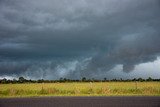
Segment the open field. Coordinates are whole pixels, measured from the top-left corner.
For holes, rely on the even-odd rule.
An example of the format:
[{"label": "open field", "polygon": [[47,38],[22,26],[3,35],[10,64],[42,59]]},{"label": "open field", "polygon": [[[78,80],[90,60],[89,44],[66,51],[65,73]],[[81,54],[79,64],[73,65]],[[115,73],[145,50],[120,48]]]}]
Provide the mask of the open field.
[{"label": "open field", "polygon": [[86,82],[82,82],[74,83],[76,82],[72,83],[37,83],[19,84],[0,84],[0,97],[20,97],[39,96],[138,96],[160,96],[160,82],[96,82],[92,83]]}]

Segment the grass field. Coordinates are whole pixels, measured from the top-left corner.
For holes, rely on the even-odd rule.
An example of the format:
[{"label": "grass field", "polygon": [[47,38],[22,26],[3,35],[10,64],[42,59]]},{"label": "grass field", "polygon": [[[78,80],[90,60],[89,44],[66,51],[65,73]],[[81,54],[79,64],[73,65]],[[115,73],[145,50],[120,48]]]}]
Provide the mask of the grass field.
[{"label": "grass field", "polygon": [[20,97],[39,96],[138,96],[160,96],[160,82],[98,82],[93,83],[85,82],[87,83],[80,82],[78,83],[37,83],[19,84],[0,84],[0,97]]}]

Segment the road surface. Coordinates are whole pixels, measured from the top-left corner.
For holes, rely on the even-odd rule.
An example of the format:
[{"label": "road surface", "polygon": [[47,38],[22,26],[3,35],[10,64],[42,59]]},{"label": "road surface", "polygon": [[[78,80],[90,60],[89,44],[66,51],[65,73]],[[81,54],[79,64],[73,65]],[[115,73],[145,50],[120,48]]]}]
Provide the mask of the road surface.
[{"label": "road surface", "polygon": [[38,97],[36,98],[0,98],[0,107],[160,107],[160,97]]}]

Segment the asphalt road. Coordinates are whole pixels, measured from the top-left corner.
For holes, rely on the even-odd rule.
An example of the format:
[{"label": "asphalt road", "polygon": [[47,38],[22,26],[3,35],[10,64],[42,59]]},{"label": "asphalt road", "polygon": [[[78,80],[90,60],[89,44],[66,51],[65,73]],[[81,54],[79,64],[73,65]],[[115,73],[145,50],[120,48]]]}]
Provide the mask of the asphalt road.
[{"label": "asphalt road", "polygon": [[35,98],[0,98],[0,107],[160,107],[160,97],[39,97]]}]

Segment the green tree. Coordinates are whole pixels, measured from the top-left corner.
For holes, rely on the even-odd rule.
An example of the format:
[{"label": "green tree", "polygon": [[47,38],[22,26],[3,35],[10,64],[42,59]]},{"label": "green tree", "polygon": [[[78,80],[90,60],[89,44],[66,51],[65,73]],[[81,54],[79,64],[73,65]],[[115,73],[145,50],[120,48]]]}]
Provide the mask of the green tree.
[{"label": "green tree", "polygon": [[19,77],[19,80],[17,80],[21,83],[24,83],[26,79],[23,77]]},{"label": "green tree", "polygon": [[1,84],[2,83],[6,84],[7,83],[7,79],[5,78],[1,80]]},{"label": "green tree", "polygon": [[104,81],[107,81],[107,78],[104,78]]},{"label": "green tree", "polygon": [[138,81],[142,82],[144,80],[142,78],[138,78]]},{"label": "green tree", "polygon": [[82,82],[85,82],[86,80],[86,78],[84,76],[82,79]]},{"label": "green tree", "polygon": [[148,81],[152,81],[153,80],[150,76],[147,80]]}]

